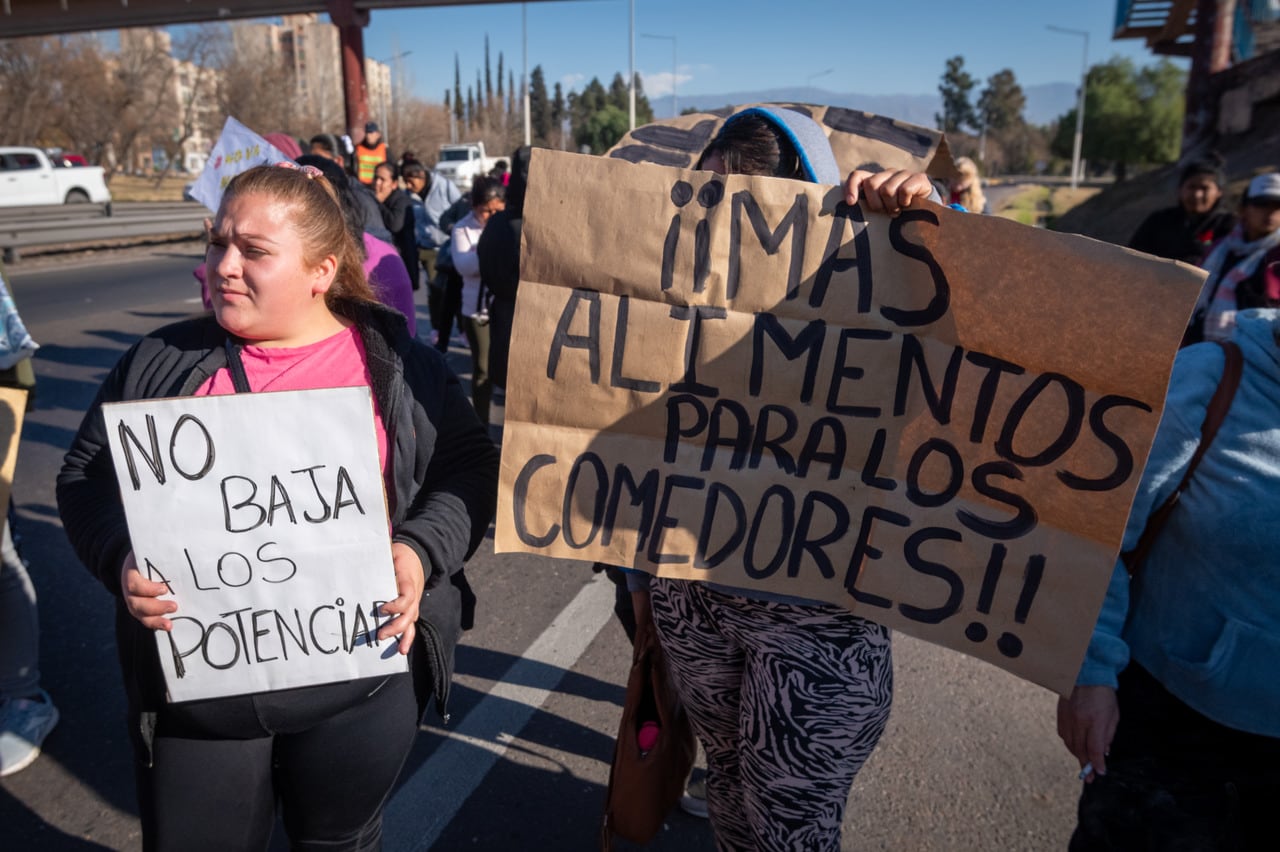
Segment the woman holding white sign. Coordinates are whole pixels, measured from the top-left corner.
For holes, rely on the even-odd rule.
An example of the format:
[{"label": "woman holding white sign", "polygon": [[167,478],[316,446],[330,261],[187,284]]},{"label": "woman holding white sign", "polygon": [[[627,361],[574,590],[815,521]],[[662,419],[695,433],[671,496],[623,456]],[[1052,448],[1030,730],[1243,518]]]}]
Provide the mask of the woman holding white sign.
[{"label": "woman holding white sign", "polygon": [[[443,715],[458,632],[468,626],[474,602],[461,567],[485,533],[494,509],[498,456],[455,378],[436,351],[410,338],[402,317],[378,305],[361,268],[359,248],[346,228],[338,198],[318,169],[284,164],[248,170],[230,182],[209,236],[207,261],[214,314],[162,328],[137,343],[111,371],[80,428],[58,479],[59,507],[66,531],[81,559],[117,599],[117,638],[129,703],[145,849],[266,849],[279,803],[293,849],[360,850],[379,848],[383,805],[403,764],[432,691]],[[372,390],[379,457],[386,494],[396,598],[383,605],[377,638],[409,657],[409,672],[295,689],[173,704],[166,702],[154,631],[171,631],[179,615],[165,583],[153,582],[138,571],[112,459],[102,404],[116,401],[365,385]],[[295,438],[322,447],[328,438],[321,423],[314,432]]]},{"label": "woman holding white sign", "polygon": [[[887,721],[893,692],[889,630],[837,606],[818,601],[708,583],[630,573],[637,620],[653,619],[675,684],[707,756],[706,799],[719,850],[839,850],[843,814],[854,777],[876,745]],[[724,174],[780,177],[825,184],[840,184],[841,176],[825,134],[816,122],[795,111],[771,107],[747,109],[730,117],[702,155],[697,167]],[[857,172],[845,182],[846,202],[893,215],[920,198],[941,199],[925,174],[903,171]]]}]

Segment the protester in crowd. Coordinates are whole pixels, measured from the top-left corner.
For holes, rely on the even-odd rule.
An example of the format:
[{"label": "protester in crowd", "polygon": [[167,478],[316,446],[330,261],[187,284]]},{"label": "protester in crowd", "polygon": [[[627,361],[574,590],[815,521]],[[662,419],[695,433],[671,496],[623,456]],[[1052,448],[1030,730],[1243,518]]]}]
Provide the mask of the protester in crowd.
[{"label": "protester in crowd", "polygon": [[[27,566],[17,548],[13,528],[15,515],[10,504],[5,517],[0,517],[3,528],[0,532],[0,777],[12,775],[32,764],[40,754],[44,740],[59,721],[59,711],[41,685],[39,662],[39,629],[36,592],[27,571]],[[4,267],[0,262],[0,385],[27,389],[29,406],[35,383],[31,357],[37,346],[26,329],[9,293]]]},{"label": "protester in crowd", "polygon": [[341,151],[342,145],[334,134],[322,133],[314,136],[309,140],[309,153],[326,157],[345,167],[344,159]]},{"label": "protester in crowd", "polygon": [[[1124,849],[1274,850],[1274,810],[1280,798],[1280,563],[1275,550],[1280,528],[1280,311],[1254,310],[1239,314],[1233,336],[1243,355],[1243,372],[1226,416],[1133,578],[1118,561],[1072,696],[1058,703],[1058,732],[1082,767],[1083,791],[1071,850]],[[1226,367],[1222,348],[1204,343],[1181,350],[1175,362],[1164,411],[1128,520],[1122,551],[1134,550],[1154,511],[1179,487],[1201,442],[1201,425]]]},{"label": "protester in crowd", "polygon": [[385,162],[394,162],[394,158],[386,142],[382,138],[378,125],[371,121],[366,123],[364,136],[355,148],[355,161],[356,175],[360,182],[366,186],[372,187],[376,165]]},{"label": "protester in crowd", "polygon": [[468,340],[472,359],[471,387],[473,404],[482,423],[488,424],[491,390],[489,371],[490,321],[490,296],[483,284],[477,252],[478,241],[490,217],[505,207],[505,189],[496,179],[481,176],[475,180],[469,194],[471,211],[453,227],[451,242],[451,261],[462,279],[461,307],[459,313],[459,324]]},{"label": "protester in crowd", "polygon": [[341,151],[344,147],[341,141],[330,134],[319,134],[310,140],[310,154],[326,158],[335,163],[344,170],[344,180],[353,189],[352,196],[362,213],[364,230],[379,239],[389,243],[393,241],[393,236],[383,223],[377,199],[373,193],[371,187],[364,184],[354,175],[346,173],[347,163]]},{"label": "protester in crowd", "polygon": [[495,387],[505,389],[510,342],[520,271],[520,245],[523,221],[523,208],[527,187],[531,150],[530,146],[523,146],[514,152],[504,208],[492,215],[477,244],[477,254],[483,286],[490,295],[490,346],[488,366],[490,379]]},{"label": "protester in crowd", "polygon": [[[413,297],[412,283],[403,269],[403,263],[394,246],[364,230],[364,212],[358,198],[364,190],[355,188],[336,162],[322,155],[305,155],[297,159],[297,163],[317,169],[328,179],[338,198],[351,233],[360,246],[362,267],[375,295],[384,305],[400,312],[405,316],[406,325],[411,335],[416,335],[416,308]],[[211,309],[213,304],[208,282],[206,263],[202,261],[192,272],[200,284],[202,301],[205,308]]]},{"label": "protester in crowd", "polygon": [[1215,245],[1203,263],[1208,275],[1195,308],[1187,336],[1188,342],[1226,339],[1231,336],[1237,312],[1251,308],[1280,306],[1280,172],[1258,175],[1250,181],[1241,202],[1238,223],[1225,238]]},{"label": "protester in crowd", "polygon": [[451,227],[446,227],[442,221],[448,211],[464,197],[448,178],[429,171],[421,163],[406,166],[404,177],[408,190],[421,200],[421,208],[415,208],[415,234],[419,250],[419,257],[426,272],[428,306],[432,327],[435,331],[437,347],[446,352],[455,314],[458,308],[449,294],[448,274],[438,274],[437,259],[448,240]]},{"label": "protester in crowd", "polygon": [[[707,756],[706,801],[719,850],[839,850],[842,818],[854,777],[875,746],[887,722],[893,689],[889,630],[833,604],[696,581],[660,578],[633,571],[629,577],[637,622],[652,618],[679,694]],[[826,136],[814,121],[794,111],[771,107],[749,109],[731,116],[704,152],[697,166],[717,173],[783,177],[827,184],[839,184],[841,177]],[[921,197],[941,201],[925,174],[891,170],[874,175],[859,170],[845,182],[845,200],[873,211],[894,214]]]},{"label": "protester in crowd", "polygon": [[397,171],[392,163],[383,163],[376,166],[373,188],[380,207],[383,224],[392,234],[394,244],[401,257],[413,289],[419,288],[420,263],[415,233],[414,201],[407,192],[399,188]]},{"label": "protester in crowd", "polygon": [[297,159],[298,164],[319,169],[334,189],[351,235],[362,250],[362,268],[377,299],[384,305],[398,311],[405,317],[406,325],[411,336],[416,336],[417,327],[416,310],[412,285],[396,247],[388,241],[376,236],[363,227],[364,213],[358,199],[366,191],[349,181],[336,164],[321,157],[307,155]]},{"label": "protester in crowd", "polygon": [[[210,231],[208,258],[215,312],[163,328],[139,341],[110,372],[68,452],[56,486],[61,520],[78,555],[117,600],[117,634],[129,703],[145,849],[161,850],[266,849],[278,802],[293,849],[379,849],[382,809],[409,750],[431,690],[442,713],[456,640],[474,602],[461,567],[488,529],[496,495],[497,454],[440,355],[409,337],[400,317],[377,304],[361,270],[358,243],[352,238],[333,188],[316,168],[257,166],[232,179]],[[119,493],[102,406],[114,401],[231,393],[247,384],[254,391],[369,385],[372,392],[386,490],[397,597],[383,606],[390,619],[377,634],[409,657],[411,673],[288,690],[172,704],[165,700],[154,631],[171,629],[178,605],[162,597],[168,586],[147,580],[138,570]],[[297,439],[320,444],[333,439],[321,425]]]},{"label": "protester in crowd", "polygon": [[498,159],[490,171],[489,176],[499,181],[505,187],[509,186],[511,176],[510,169],[510,165],[506,159]]},{"label": "protester in crowd", "polygon": [[982,188],[978,167],[972,159],[967,157],[960,157],[955,162],[957,176],[950,182],[949,193],[949,204],[958,205],[966,211],[987,214],[990,210]]},{"label": "protester in crowd", "polygon": [[437,252],[435,288],[429,295],[430,304],[439,304],[439,313],[431,312],[437,350],[448,351],[455,320],[459,322],[462,302],[463,278],[454,265],[452,257],[452,238],[454,227],[471,211],[470,194],[462,196],[440,216],[440,228],[449,235]]},{"label": "protester in crowd", "polygon": [[1201,159],[1188,163],[1181,171],[1178,190],[1178,205],[1152,212],[1139,226],[1129,242],[1129,247],[1153,255],[1194,265],[1201,264],[1212,245],[1227,235],[1236,223],[1235,216],[1220,207],[1225,182],[1219,160]]}]

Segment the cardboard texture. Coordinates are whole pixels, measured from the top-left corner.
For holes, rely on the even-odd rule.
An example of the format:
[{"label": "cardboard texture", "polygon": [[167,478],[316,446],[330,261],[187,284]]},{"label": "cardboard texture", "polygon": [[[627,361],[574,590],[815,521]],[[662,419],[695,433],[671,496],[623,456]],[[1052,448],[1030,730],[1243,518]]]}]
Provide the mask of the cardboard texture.
[{"label": "cardboard texture", "polygon": [[0,458],[0,511],[6,511],[11,497],[13,480],[28,392],[24,389],[5,387],[0,387],[0,443],[3,447],[3,454]]},{"label": "cardboard texture", "polygon": [[387,512],[368,387],[147,400],[104,405],[112,453],[136,560],[144,576],[167,583],[178,606],[171,632],[154,632],[170,702],[270,691],[403,672],[408,667],[394,640],[378,641],[375,632],[389,619],[376,610],[396,595]]},{"label": "cardboard texture", "polygon": [[838,163],[845,174],[857,169],[876,171],[888,168],[900,168],[925,172],[934,178],[949,179],[957,175],[945,136],[939,131],[860,111],[831,106],[786,102],[751,104],[705,112],[691,113],[651,123],[629,131],[606,155],[635,163],[641,162],[683,168],[693,167],[701,153],[730,115],[752,106],[781,107],[813,117],[827,135]]},{"label": "cardboard texture", "polygon": [[537,150],[532,163],[507,398],[496,548],[631,566],[657,574],[836,603],[892,628],[973,655],[1065,695],[1071,689],[1111,574],[1129,508],[1160,416],[1171,364],[1204,273],[1098,242],[923,203],[893,219],[846,206],[839,187],[697,172]]}]

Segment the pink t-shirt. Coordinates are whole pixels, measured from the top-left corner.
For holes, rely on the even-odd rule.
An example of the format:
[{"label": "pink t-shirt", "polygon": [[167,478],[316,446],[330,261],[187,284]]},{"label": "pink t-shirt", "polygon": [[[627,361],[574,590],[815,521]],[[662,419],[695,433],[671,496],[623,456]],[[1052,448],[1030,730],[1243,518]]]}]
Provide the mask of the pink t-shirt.
[{"label": "pink t-shirt", "polygon": [[[301,347],[287,348],[247,345],[241,348],[241,357],[250,389],[255,392],[301,390],[325,388],[370,386],[364,344],[354,327],[349,327],[323,340]],[[389,502],[393,494],[389,441],[376,395],[373,399],[375,429],[380,464]],[[220,369],[194,392],[196,396],[232,394],[236,392],[229,368]]]}]

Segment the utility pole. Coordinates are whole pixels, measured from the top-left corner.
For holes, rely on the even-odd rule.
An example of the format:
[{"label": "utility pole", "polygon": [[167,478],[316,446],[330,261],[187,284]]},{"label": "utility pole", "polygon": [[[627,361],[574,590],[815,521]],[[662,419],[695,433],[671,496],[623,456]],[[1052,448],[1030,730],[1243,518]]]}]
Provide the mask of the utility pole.
[{"label": "utility pole", "polygon": [[522,4],[522,89],[524,145],[531,145],[531,104],[529,88],[528,56],[527,43],[527,2]]},{"label": "utility pole", "polygon": [[1070,186],[1073,190],[1077,188],[1080,175],[1080,171],[1086,91],[1088,68],[1088,45],[1089,35],[1087,31],[1064,28],[1049,24],[1047,28],[1052,31],[1081,36],[1083,40],[1083,53],[1082,70],[1078,96],[1076,128],[1074,137],[1071,182]]}]

